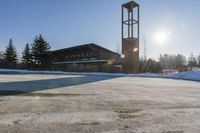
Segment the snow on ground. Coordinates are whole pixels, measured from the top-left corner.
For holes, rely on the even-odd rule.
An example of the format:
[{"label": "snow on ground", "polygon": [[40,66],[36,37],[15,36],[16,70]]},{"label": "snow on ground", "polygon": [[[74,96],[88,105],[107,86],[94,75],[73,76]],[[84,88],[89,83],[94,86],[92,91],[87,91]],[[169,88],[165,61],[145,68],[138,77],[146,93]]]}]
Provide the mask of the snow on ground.
[{"label": "snow on ground", "polygon": [[200,71],[186,71],[188,72],[183,72],[170,75],[164,76],[166,77],[176,79],[182,79],[187,80],[200,81]]},{"label": "snow on ground", "polygon": [[127,77],[141,77],[158,78],[167,78],[178,79],[189,80],[196,81],[200,81],[200,71],[190,71],[184,72],[173,74],[164,75],[160,74],[149,73],[133,74],[115,73],[110,73],[92,72],[72,72],[54,71],[38,71],[26,70],[8,69],[0,69],[0,74],[59,74],[63,75],[68,74],[72,75],[76,74],[89,75],[108,76],[112,76]]},{"label": "snow on ground", "polygon": [[137,133],[200,133],[200,84],[196,82],[158,78],[123,77],[102,76],[90,75],[72,75],[68,74],[64,75],[54,74],[0,74],[0,133],[33,133],[37,132],[48,133],[58,133],[62,132],[73,133],[78,133],[82,132],[87,133],[93,132],[122,133],[126,133],[130,132]]},{"label": "snow on ground", "polygon": [[0,74],[65,74],[65,72],[59,71],[39,71],[25,70],[11,69],[0,69]]},{"label": "snow on ground", "polygon": [[[47,71],[37,71],[0,69],[0,133],[3,132],[17,133],[36,132],[52,133],[57,132],[68,132],[72,133],[85,132],[87,133],[92,132],[118,132],[123,133],[130,132],[145,133],[143,132],[162,133],[181,133],[185,132],[200,133],[200,84],[196,82],[177,80],[165,79],[163,78],[185,79],[196,80],[200,81],[200,71],[193,71],[168,75],[155,74],[149,73],[140,74],[106,73],[78,73]],[[151,77],[149,78],[140,78],[142,77]]]}]

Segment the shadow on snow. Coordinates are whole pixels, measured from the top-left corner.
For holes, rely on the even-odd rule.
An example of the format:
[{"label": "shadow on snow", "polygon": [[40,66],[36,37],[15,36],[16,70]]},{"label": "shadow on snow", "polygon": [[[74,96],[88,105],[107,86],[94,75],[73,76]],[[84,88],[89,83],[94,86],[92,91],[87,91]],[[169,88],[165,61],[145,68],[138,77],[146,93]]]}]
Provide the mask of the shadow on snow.
[{"label": "shadow on snow", "polygon": [[[39,91],[53,89],[64,87],[74,86],[75,85],[79,85],[96,82],[110,79],[114,78],[118,78],[115,76],[101,76],[85,75],[81,75],[77,77],[55,78],[57,79],[45,79],[37,80],[25,81],[7,82],[0,83],[0,96],[4,96],[19,95],[26,93],[30,93],[35,91]],[[61,94],[59,95],[63,95],[65,94]]]}]

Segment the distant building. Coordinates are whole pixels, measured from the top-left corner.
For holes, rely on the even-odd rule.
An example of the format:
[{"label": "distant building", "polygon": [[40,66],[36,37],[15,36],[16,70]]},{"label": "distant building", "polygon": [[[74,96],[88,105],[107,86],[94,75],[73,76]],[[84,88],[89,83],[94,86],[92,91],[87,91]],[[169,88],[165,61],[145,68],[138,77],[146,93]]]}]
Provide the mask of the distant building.
[{"label": "distant building", "polygon": [[96,44],[92,43],[88,44],[86,44],[72,47],[68,48],[61,49],[53,51],[50,52],[50,53],[52,60],[52,65],[51,69],[54,70],[68,71],[75,72],[121,72],[121,65],[119,65],[120,61],[120,55],[114,52],[100,46]]}]

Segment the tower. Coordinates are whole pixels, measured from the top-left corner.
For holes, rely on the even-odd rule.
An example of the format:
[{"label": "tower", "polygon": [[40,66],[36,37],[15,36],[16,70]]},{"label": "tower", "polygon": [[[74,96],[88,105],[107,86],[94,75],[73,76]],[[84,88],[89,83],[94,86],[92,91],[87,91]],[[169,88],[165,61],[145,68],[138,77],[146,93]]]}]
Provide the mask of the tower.
[{"label": "tower", "polygon": [[124,73],[139,73],[139,4],[133,1],[131,1],[122,5],[122,53],[124,57],[125,62],[122,67]]}]

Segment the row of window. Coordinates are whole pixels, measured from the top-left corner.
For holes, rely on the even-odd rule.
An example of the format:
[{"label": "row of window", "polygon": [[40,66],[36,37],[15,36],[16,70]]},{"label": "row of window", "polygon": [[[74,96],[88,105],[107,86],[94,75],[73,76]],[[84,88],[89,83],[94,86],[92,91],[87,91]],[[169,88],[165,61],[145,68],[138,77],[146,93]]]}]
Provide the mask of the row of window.
[{"label": "row of window", "polygon": [[54,56],[55,61],[77,61],[92,60],[96,60],[98,58],[98,54],[93,52],[91,53],[82,53],[78,54],[66,55],[62,55],[55,57]]}]

